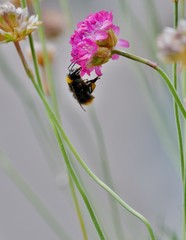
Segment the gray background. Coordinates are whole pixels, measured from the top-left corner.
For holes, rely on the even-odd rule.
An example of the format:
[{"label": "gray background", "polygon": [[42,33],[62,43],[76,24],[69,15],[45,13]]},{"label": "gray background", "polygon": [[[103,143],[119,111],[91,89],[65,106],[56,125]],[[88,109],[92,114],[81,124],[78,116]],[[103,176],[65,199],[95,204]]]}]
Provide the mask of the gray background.
[{"label": "gray background", "polygon": [[[159,99],[162,104],[163,113],[166,117],[167,125],[171,127],[172,140],[175,150],[169,149],[162,133],[154,123],[153,109],[149,110],[149,103],[143,87],[143,79],[137,70],[136,64],[126,59],[121,58],[117,61],[111,61],[103,67],[103,75],[97,86],[94,96],[96,96],[93,106],[97,114],[101,124],[107,149],[110,166],[117,193],[129,204],[148,218],[156,232],[161,232],[162,225],[180,233],[182,196],[179,169],[175,164],[176,160],[171,150],[178,156],[178,152],[176,144],[176,135],[171,97],[160,77],[149,68],[142,66],[148,79],[155,98]],[[42,135],[37,120],[26,103],[23,103],[15,87],[13,87],[14,79],[8,80],[2,71],[0,85],[0,148],[4,151],[18,171],[25,180],[39,196],[50,211],[73,239],[82,239],[81,233],[68,186],[63,164],[51,133],[54,144],[47,141],[40,145]],[[72,97],[65,80],[70,57],[70,46],[68,42],[72,30],[68,30],[61,38],[56,40],[57,54],[53,69],[58,93],[58,98],[64,126],[66,132],[72,142],[85,161],[98,177],[103,179],[96,144],[96,140],[90,119],[90,113],[92,106],[86,108],[87,112],[83,111]],[[59,239],[48,226],[29,202],[5,173],[0,168],[0,239],[5,240],[42,240],[55,240]],[[121,27],[121,36],[130,41],[131,45],[130,52],[146,57],[151,57],[148,49],[139,36],[135,25],[127,14],[122,16],[120,2],[108,0],[76,1],[71,0],[69,4],[75,22],[80,21],[91,12],[103,9],[113,10],[115,23]],[[79,167],[79,170],[92,201],[104,227],[110,239],[116,239],[114,232],[106,192],[99,187]],[[6,57],[7,63],[16,73],[20,81],[31,95],[40,113],[43,124],[47,127],[48,123],[42,106],[23,70],[21,63],[12,44],[1,45],[1,51]],[[119,206],[123,229],[127,236],[126,239],[148,239],[146,230],[143,224],[125,211]],[[130,4],[134,13],[142,23],[147,33],[150,34],[151,28],[149,21],[151,17],[144,1],[130,0]],[[162,28],[167,25],[172,26],[172,10],[171,1],[155,0]],[[90,239],[99,239],[96,233],[83,203],[81,203],[88,228],[90,232]],[[24,49],[29,44],[25,41],[21,44]],[[51,1],[50,7],[56,6],[56,1]],[[35,135],[34,131],[38,132],[39,138]],[[151,43],[155,45],[155,37]],[[155,55],[152,60],[157,61]],[[18,87],[23,94],[24,90]]]}]

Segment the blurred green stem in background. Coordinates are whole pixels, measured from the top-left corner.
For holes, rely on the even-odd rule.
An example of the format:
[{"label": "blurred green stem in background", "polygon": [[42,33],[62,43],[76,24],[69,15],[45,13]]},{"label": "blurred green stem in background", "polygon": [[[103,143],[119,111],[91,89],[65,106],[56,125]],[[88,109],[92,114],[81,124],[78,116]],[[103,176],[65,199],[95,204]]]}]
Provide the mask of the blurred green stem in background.
[{"label": "blurred green stem in background", "polygon": [[[46,80],[49,84],[49,88],[51,100],[52,102],[52,106],[55,112],[59,119],[60,119],[60,115],[58,105],[56,93],[55,88],[55,82],[53,77],[52,68],[51,64],[50,63],[47,51],[46,42],[46,40],[43,26],[42,25],[38,28],[39,38],[42,45],[43,54],[44,62],[44,69],[46,73],[47,78]],[[42,14],[40,4],[38,0],[34,0],[36,1],[33,1],[34,8],[39,17],[40,20],[42,20]],[[36,65],[38,69],[38,65],[37,60],[34,56],[35,55],[33,49],[31,49],[34,63],[34,68]],[[36,76],[37,78],[37,75]]]},{"label": "blurred green stem in background", "polygon": [[58,237],[62,240],[70,240],[70,238],[65,232],[43,203],[30,187],[19,174],[12,164],[10,160],[6,158],[4,154],[0,151],[0,166],[7,175],[14,183],[18,189],[22,192],[27,199],[33,206],[37,211],[43,219]]},{"label": "blurred green stem in background", "polygon": [[[103,179],[105,183],[109,186],[115,191],[115,189],[112,177],[111,171],[109,165],[109,161],[105,144],[102,128],[95,110],[93,106],[92,106],[89,112],[90,119],[92,123],[93,128],[96,136],[96,141],[100,159],[101,166],[101,170],[103,174]],[[121,219],[118,207],[116,202],[112,200],[114,199],[109,195],[108,194],[108,199],[111,211],[111,213],[113,224],[117,238],[118,239],[125,239],[124,236],[123,228],[121,223]]]},{"label": "blurred green stem in background", "polygon": [[[133,10],[130,5],[126,0],[119,0],[119,5],[120,3],[121,8],[120,8],[124,14],[121,15],[124,16],[124,20],[126,21],[126,16],[130,17],[131,29],[135,29],[135,33],[137,31],[140,36],[142,40],[141,42],[142,42],[147,49],[149,49],[150,52],[153,57],[156,53],[156,50],[154,44],[152,44],[154,38],[152,38],[150,34],[149,35],[141,22],[140,18],[138,18],[138,15],[133,12]],[[152,0],[148,0],[146,1],[150,1]],[[136,11],[138,11],[137,8]]]},{"label": "blurred green stem in background", "polygon": [[62,12],[65,16],[64,15],[66,22],[67,20],[67,26],[68,28],[66,29],[70,30],[72,29],[73,23],[73,16],[70,10],[69,6],[68,2],[69,4],[68,0],[59,0],[59,1],[61,5]]},{"label": "blurred green stem in background", "polygon": [[183,20],[185,16],[185,0],[179,0],[180,10],[180,15]]},{"label": "blurred green stem in background", "polygon": [[158,31],[159,33],[160,27],[160,17],[159,19],[157,8],[155,2],[157,1],[151,0],[145,0],[145,4],[147,11],[145,12],[149,15],[148,16],[147,18],[151,21],[152,29],[152,35],[153,33],[155,40],[157,36]]}]

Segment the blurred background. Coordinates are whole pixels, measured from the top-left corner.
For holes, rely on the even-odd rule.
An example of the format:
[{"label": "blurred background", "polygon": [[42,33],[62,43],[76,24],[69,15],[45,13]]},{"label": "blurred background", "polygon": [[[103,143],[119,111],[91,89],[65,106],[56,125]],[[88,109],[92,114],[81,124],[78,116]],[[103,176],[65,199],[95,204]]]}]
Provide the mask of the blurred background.
[{"label": "blurred background", "polygon": [[[163,67],[170,76],[172,66],[165,66],[158,62],[156,54],[156,40],[159,33],[167,26],[172,26],[173,18],[172,1],[150,0],[122,0],[114,1],[110,0],[94,1],[87,0],[53,1],[42,0],[41,4],[43,13],[47,10],[57,11],[61,16],[61,35],[48,39],[56,48],[55,58],[52,67],[54,83],[56,87],[58,102],[64,128],[71,141],[91,170],[101,179],[109,185],[131,206],[142,214],[149,220],[159,239],[170,239],[175,234],[180,236],[182,215],[182,191],[179,164],[179,159],[172,98],[165,84],[158,74],[148,67],[120,57],[118,61],[110,61],[103,66],[103,75],[97,84],[94,103],[83,111],[70,92],[65,80],[70,59],[70,49],[69,39],[75,28],[77,23],[86,17],[89,13],[101,10],[113,11],[115,24],[120,26],[120,37],[126,39],[130,42],[129,52],[147,58],[159,63]],[[68,183],[65,167],[42,104],[27,77],[24,71],[13,44],[1,44],[0,57],[0,113],[0,149],[1,155],[0,182],[0,239],[5,240],[36,240],[83,239]],[[78,172],[89,196],[96,213],[109,239],[116,240],[124,239],[129,240],[136,239],[140,240],[149,239],[145,226],[137,219],[112,200],[105,191],[98,186],[84,171],[72,157],[74,166]],[[89,237],[95,240],[99,239],[82,199],[78,194]],[[27,40],[20,42],[25,54],[29,45]],[[111,177],[109,181],[105,176],[105,170],[109,166]],[[114,223],[113,207],[121,225]],[[47,20],[52,21],[53,17],[47,12]],[[54,222],[58,222],[60,230],[56,227],[52,227]],[[120,237],[116,234],[116,225],[119,227]],[[50,214],[48,223],[46,209]],[[29,64],[33,67],[31,62],[27,57]],[[28,190],[34,191],[29,195]],[[104,138],[105,152],[102,137]]]}]

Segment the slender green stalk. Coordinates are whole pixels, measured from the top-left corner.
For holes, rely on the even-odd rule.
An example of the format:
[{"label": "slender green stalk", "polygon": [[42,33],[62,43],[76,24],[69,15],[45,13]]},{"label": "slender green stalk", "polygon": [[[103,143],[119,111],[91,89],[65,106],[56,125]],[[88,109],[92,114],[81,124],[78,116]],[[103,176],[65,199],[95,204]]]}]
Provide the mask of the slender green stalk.
[{"label": "slender green stalk", "polygon": [[128,53],[117,50],[113,50],[112,53],[113,54],[117,54],[119,55],[130,59],[144,64],[147,65],[157,71],[161,76],[167,85],[173,97],[181,112],[184,118],[186,118],[186,111],[178,95],[176,90],[175,89],[166,73],[155,63],[147,59]]},{"label": "slender green stalk", "polygon": [[[37,59],[34,47],[32,35],[31,34],[27,37],[29,38],[29,42],[32,54],[33,61],[34,65],[35,73],[37,78],[38,84],[39,85],[41,90],[43,91],[42,83],[41,80],[39,72],[38,64],[37,63]],[[21,0],[21,4],[22,8],[26,8],[27,6],[26,0]]]},{"label": "slender green stalk", "polygon": [[[181,169],[182,182],[184,182],[184,153],[183,149],[182,132],[181,125],[179,117],[178,107],[175,101],[174,100],[175,117],[177,129],[178,139],[180,155],[180,159],[181,165],[180,163]],[[176,28],[178,24],[178,3],[176,0],[174,3],[174,27]],[[173,71],[174,87],[176,91],[177,89],[177,63],[173,64]]]},{"label": "slender green stalk", "polygon": [[181,19],[182,17],[184,20],[185,13],[185,0],[180,0],[180,8],[181,12],[180,10]]},{"label": "slender green stalk", "polygon": [[[105,240],[106,239],[98,221],[87,197],[85,192],[76,175],[74,170],[73,169],[71,164],[68,159],[65,148],[60,135],[56,126],[51,119],[51,123],[53,127],[54,131],[56,137],[62,154],[68,170],[70,175],[71,176],[83,199],[86,205],[90,215],[101,240]],[[84,235],[85,238],[83,239],[87,239],[87,237],[88,236]]]},{"label": "slender green stalk", "polygon": [[79,204],[78,200],[74,186],[71,176],[69,176],[68,179],[69,179],[69,183],[73,197],[76,209],[76,210],[80,224],[83,236],[83,238],[84,240],[88,240],[88,238],[85,225],[84,220],[82,216],[81,210]]},{"label": "slender green stalk", "polygon": [[[148,230],[151,240],[155,240],[155,237],[151,226],[147,219],[142,215],[136,211],[132,208],[126,203],[110,188],[95,175],[88,167],[77,152],[71,143],[64,131],[62,127],[54,113],[48,103],[43,93],[35,81],[34,77],[31,71],[28,71],[29,67],[26,64],[24,57],[22,53],[20,53],[21,49],[17,47],[18,53],[20,57],[26,72],[28,73],[28,77],[29,77],[34,87],[43,103],[48,114],[51,122],[53,125],[53,127],[55,127],[69,147],[72,152],[80,164],[91,178],[104,189],[115,198],[116,201],[123,207],[132,214],[138,218],[144,223]],[[87,201],[84,200],[91,217],[92,217],[92,214],[88,205]],[[100,230],[102,229],[98,223],[98,229],[96,224],[95,226],[99,234],[101,234]],[[78,184],[77,183],[77,182],[74,175],[70,175],[75,178],[73,178],[74,183]],[[84,199],[83,193],[81,191],[80,193]],[[70,168],[71,164],[66,166]],[[92,219],[94,223],[95,225],[95,219]],[[105,238],[100,238],[103,239]]]},{"label": "slender green stalk", "polygon": [[[109,164],[104,138],[102,130],[98,117],[94,108],[92,106],[91,108],[90,115],[90,119],[92,123],[92,124],[96,137],[97,146],[100,158],[101,168],[103,175],[103,179],[105,182],[107,184],[115,191],[114,183],[113,183],[111,171]],[[108,199],[111,211],[112,218],[113,224],[117,238],[118,239],[124,239],[124,235],[121,222],[119,210],[116,202],[114,201],[113,200],[110,195],[108,195]]]},{"label": "slender green stalk", "polygon": [[22,8],[26,8],[27,6],[26,0],[20,0],[21,4],[21,6]]},{"label": "slender green stalk", "polygon": [[[180,163],[181,169],[181,173],[183,188],[183,218],[182,235],[182,239],[185,240],[186,238],[186,204],[185,179],[185,169],[184,164],[185,166],[184,159],[184,154],[182,138],[182,131],[179,116],[178,107],[175,101],[174,102],[175,116],[177,129],[178,139],[179,149],[180,155],[180,159],[181,165]],[[178,22],[178,1],[174,1],[174,28],[177,28]],[[177,91],[177,63],[173,64],[173,72],[174,86]]]},{"label": "slender green stalk", "polygon": [[33,39],[31,35],[29,35],[29,42],[31,50],[33,62],[34,64],[35,73],[37,77],[38,84],[41,90],[43,91],[42,81],[41,80],[38,66],[37,59],[34,47]]},{"label": "slender green stalk", "polygon": [[[183,143],[182,138],[183,140],[182,133],[181,125],[179,117],[178,107],[175,101],[174,100],[174,105],[175,117],[177,129],[178,138],[179,150],[181,171],[182,182],[184,182],[184,156]],[[173,72],[174,86],[176,90],[177,88],[177,64],[174,64],[173,67]]]},{"label": "slender green stalk", "polygon": [[[184,158],[184,173],[183,190],[183,224],[182,229],[183,227],[182,235],[182,239],[185,240],[186,238],[186,158]],[[183,97],[185,100],[186,96],[186,71],[184,68],[182,73],[183,87]],[[185,17],[185,0],[180,0],[179,4],[180,8],[180,15],[183,20]],[[184,121],[184,146],[186,146],[186,121]],[[186,151],[183,153],[186,154]]]},{"label": "slender green stalk", "polygon": [[89,212],[90,216],[99,235],[101,240],[105,240],[104,234],[100,225],[98,222],[93,210],[84,190],[77,177],[70,163],[64,147],[60,136],[58,132],[58,126],[62,128],[56,116],[53,112],[46,99],[42,91],[39,86],[36,82],[34,78],[34,76],[27,63],[18,42],[14,43],[14,44],[17,50],[19,56],[22,62],[24,67],[27,74],[34,86],[37,92],[45,105],[45,107],[54,130],[54,132],[59,144],[61,152],[63,156],[68,170],[82,197]]},{"label": "slender green stalk", "polygon": [[65,232],[54,217],[43,203],[41,200],[31,188],[24,180],[17,171],[12,164],[10,160],[8,160],[0,151],[0,166],[8,176],[9,176],[16,186],[24,195],[37,211],[43,219],[58,237],[62,240],[70,240],[70,238]]}]

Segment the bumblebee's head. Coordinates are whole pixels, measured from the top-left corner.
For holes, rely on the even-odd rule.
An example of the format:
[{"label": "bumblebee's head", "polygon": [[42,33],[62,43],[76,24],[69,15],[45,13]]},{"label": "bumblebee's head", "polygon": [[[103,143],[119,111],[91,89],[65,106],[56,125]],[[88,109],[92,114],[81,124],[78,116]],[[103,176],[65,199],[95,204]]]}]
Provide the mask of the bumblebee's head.
[{"label": "bumblebee's head", "polygon": [[80,73],[81,67],[77,68],[74,68],[74,65],[77,63],[71,63],[68,68],[69,73],[67,75],[66,80],[68,84],[70,84],[75,81],[78,80],[82,79],[81,78]]}]

